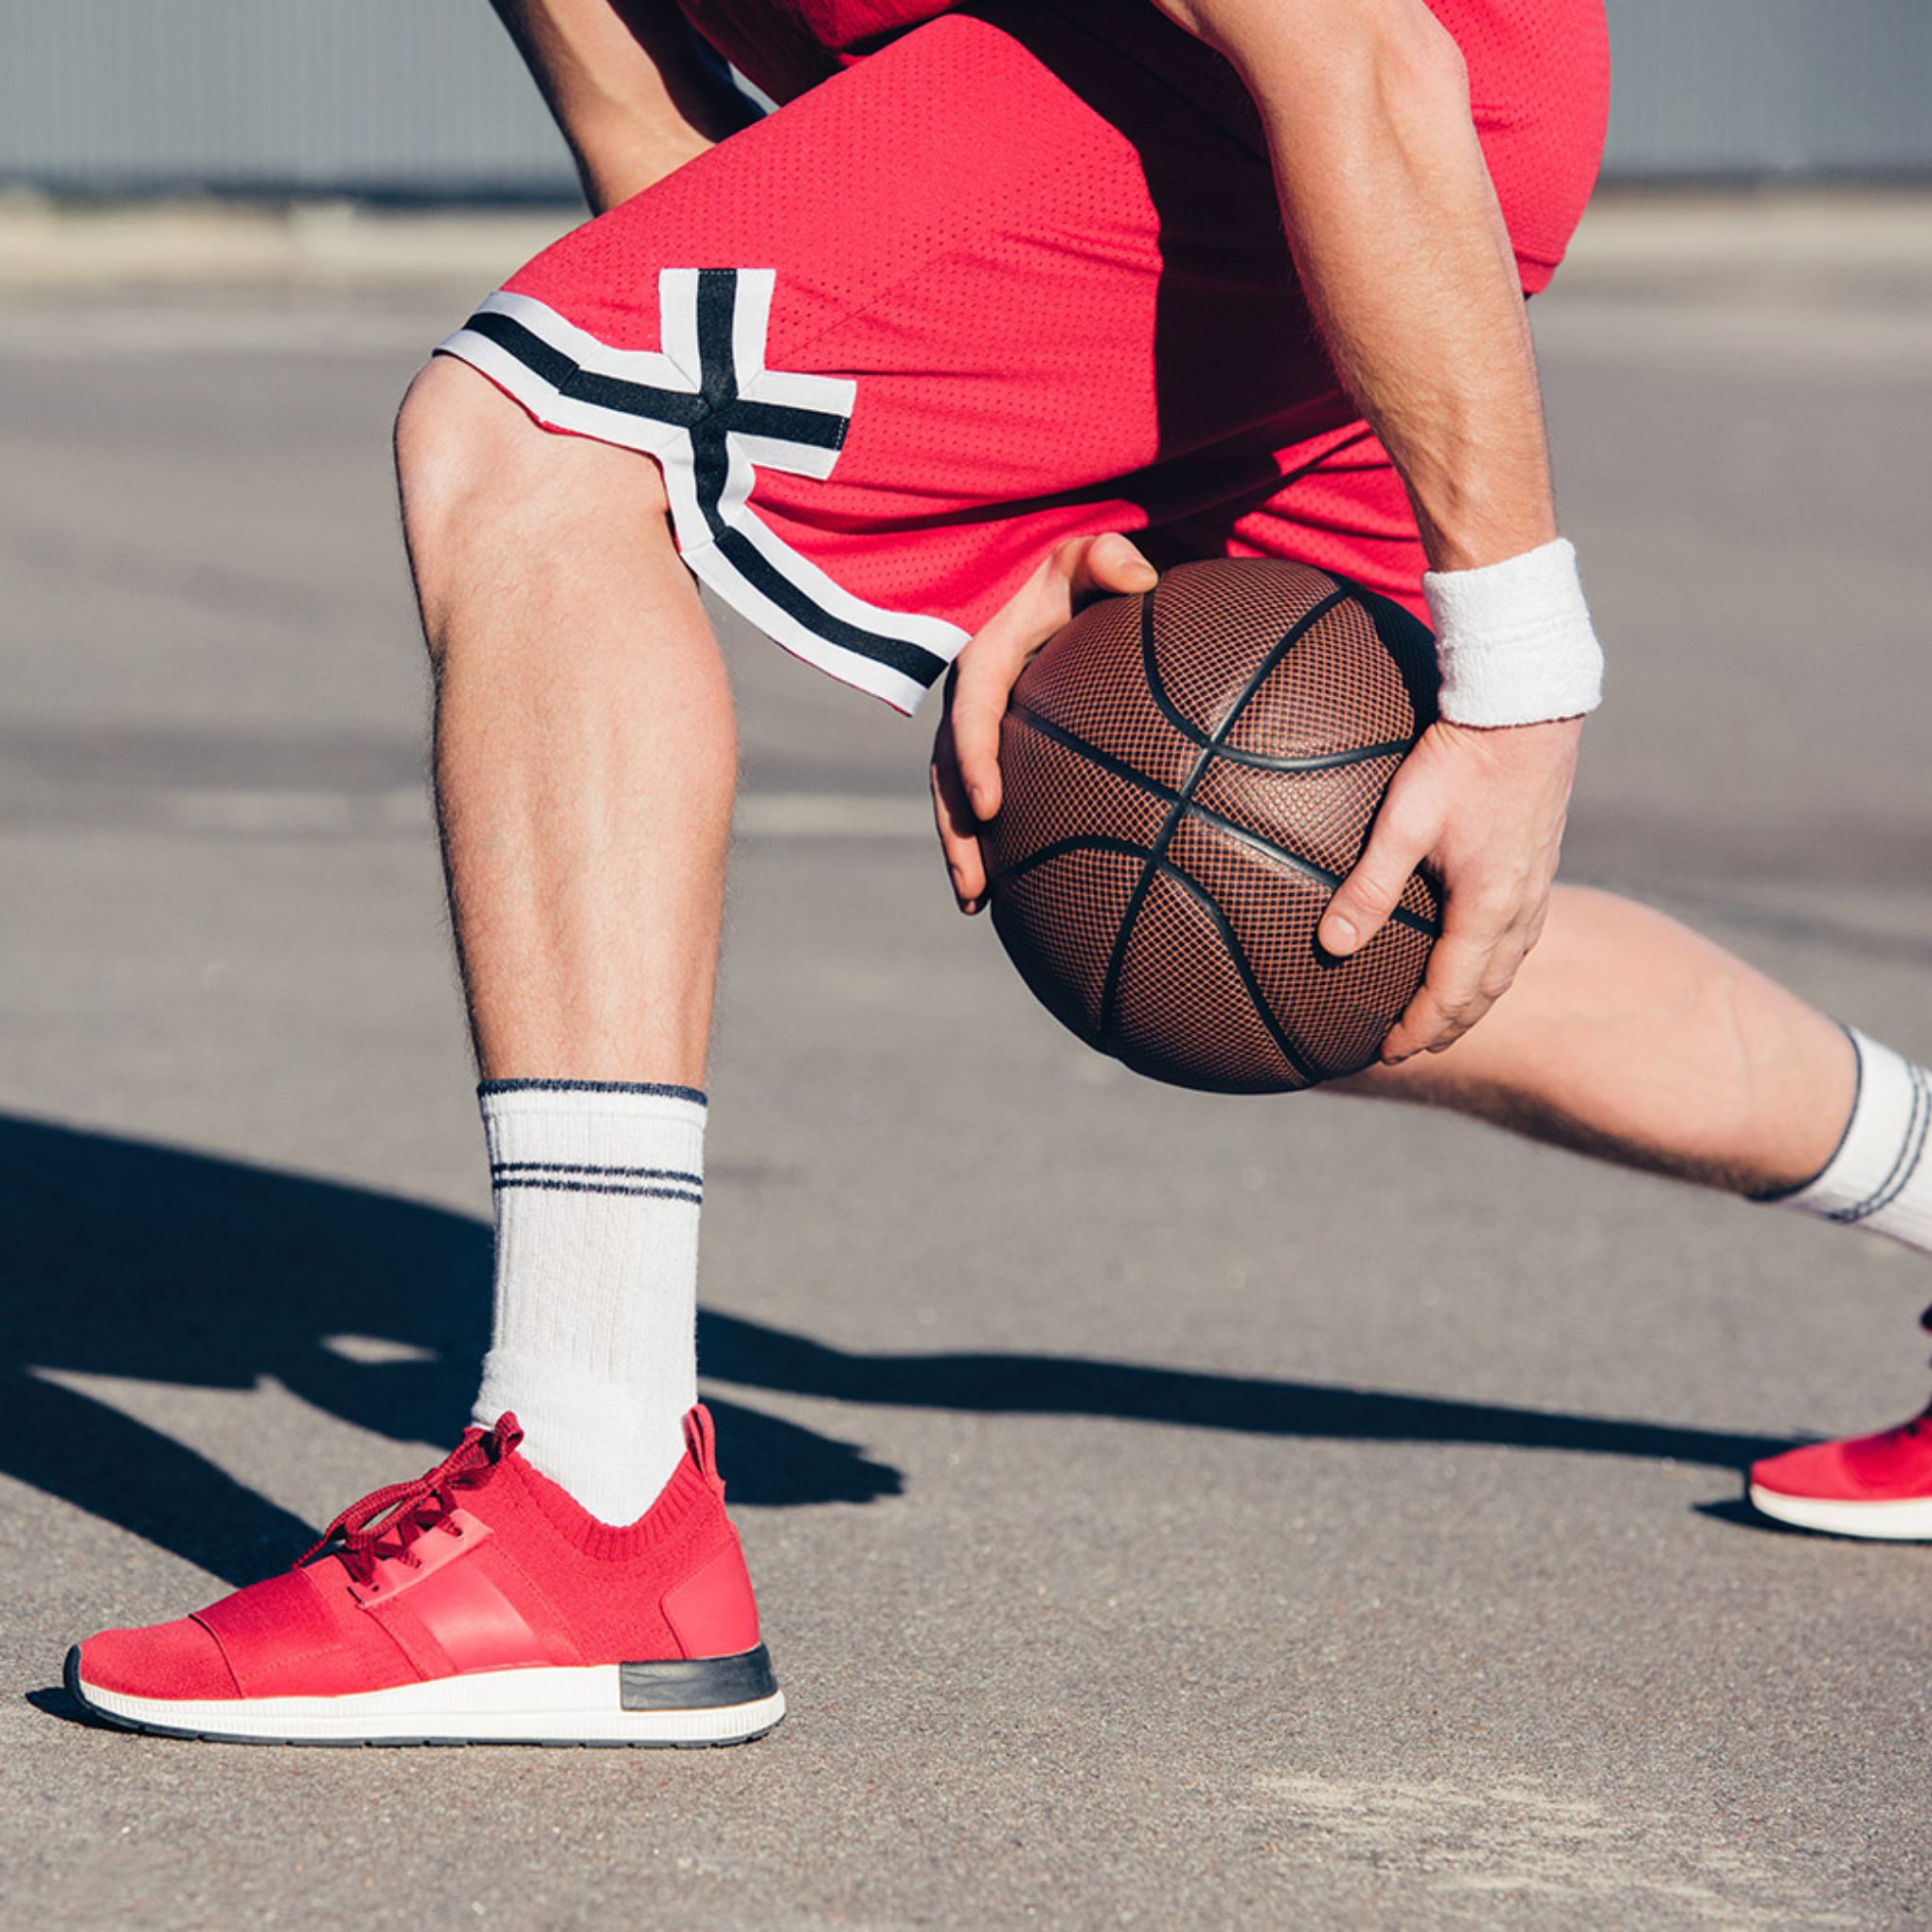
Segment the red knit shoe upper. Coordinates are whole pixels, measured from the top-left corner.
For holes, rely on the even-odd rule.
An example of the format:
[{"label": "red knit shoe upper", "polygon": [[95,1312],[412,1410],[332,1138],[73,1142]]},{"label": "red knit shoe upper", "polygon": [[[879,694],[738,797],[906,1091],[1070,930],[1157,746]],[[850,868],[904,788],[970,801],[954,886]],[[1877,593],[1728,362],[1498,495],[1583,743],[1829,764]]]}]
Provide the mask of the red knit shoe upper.
[{"label": "red knit shoe upper", "polygon": [[1932,1411],[1897,1427],[1863,1437],[1806,1445],[1761,1461],[1752,1468],[1751,1481],[1762,1489],[1787,1495],[1834,1501],[1879,1502],[1932,1498]]},{"label": "red knit shoe upper", "polygon": [[686,1418],[687,1455],[655,1503],[632,1526],[603,1525],[517,1453],[522,1431],[508,1414],[489,1432],[472,1428],[450,1458],[420,1479],[379,1490],[343,1512],[298,1565],[172,1623],[99,1634],[82,1645],[81,1674],[90,1685],[135,1696],[191,1700],[345,1694],[460,1673],[538,1665],[575,1666],[737,1655],[759,1643],[757,1612],[736,1535],[724,1512],[710,1415],[700,1405]]},{"label": "red knit shoe upper", "polygon": [[[1866,1503],[1905,1502],[1932,1498],[1932,1406],[1909,1422],[1871,1435],[1806,1445],[1760,1461],[1751,1470],[1750,1480],[1755,1487],[1777,1494],[1820,1501]],[[1932,1333],[1932,1308],[1921,1315],[1921,1328]]]}]

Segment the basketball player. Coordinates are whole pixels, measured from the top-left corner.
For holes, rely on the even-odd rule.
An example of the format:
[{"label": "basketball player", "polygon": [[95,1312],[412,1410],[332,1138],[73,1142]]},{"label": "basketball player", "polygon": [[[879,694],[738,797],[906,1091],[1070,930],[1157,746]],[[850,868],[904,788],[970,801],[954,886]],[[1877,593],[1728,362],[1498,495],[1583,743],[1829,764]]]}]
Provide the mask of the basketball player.
[{"label": "basketball player", "polygon": [[[1523,297],[1548,279],[1591,188],[1604,121],[1608,64],[1598,0],[1079,0],[949,9],[939,0],[689,0],[701,43],[663,0],[496,0],[578,156],[597,218],[489,298],[411,386],[397,430],[407,539],[437,681],[437,791],[498,1210],[494,1331],[471,1432],[437,1470],[353,1505],[305,1564],[177,1622],[94,1637],[69,1661],[76,1694],[125,1724],[215,1737],[726,1742],[766,1729],[782,1712],[694,1383],[693,1321],[707,1047],[736,753],[729,694],[694,579],[796,654],[905,710],[954,668],[933,765],[941,843],[964,910],[986,897],[975,827],[999,810],[996,724],[1019,667],[1085,597],[1148,588],[1157,564],[1201,555],[1287,557],[1337,570],[1432,619],[1442,662],[1441,713],[1405,762],[1320,936],[1339,955],[1366,942],[1419,863],[1440,875],[1447,913],[1426,982],[1358,1090],[1470,1112],[1543,1139],[1932,1245],[1929,1078],[1661,916],[1602,894],[1551,887],[1583,718],[1599,701],[1600,663],[1569,545],[1558,537]],[[1761,1464],[1752,1494],[1773,1514],[1855,1535],[1932,1535],[1932,1441],[1906,1428]],[[781,106],[743,128],[718,55]]]}]

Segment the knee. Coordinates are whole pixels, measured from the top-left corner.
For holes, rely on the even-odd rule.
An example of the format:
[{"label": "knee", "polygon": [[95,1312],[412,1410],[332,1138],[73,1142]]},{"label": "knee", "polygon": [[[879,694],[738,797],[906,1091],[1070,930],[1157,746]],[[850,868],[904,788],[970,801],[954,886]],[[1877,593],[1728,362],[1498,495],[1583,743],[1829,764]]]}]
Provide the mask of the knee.
[{"label": "knee", "polygon": [[418,372],[402,401],[395,422],[394,450],[399,489],[411,546],[433,541],[437,533],[520,459],[521,430],[540,434],[518,406],[473,369],[449,357],[438,356]]},{"label": "knee", "polygon": [[453,357],[437,356],[415,376],[399,408],[394,432],[395,458],[407,543],[419,571],[461,533],[489,533],[500,513],[512,513],[520,526],[535,533],[560,515],[608,504],[618,482],[628,499],[647,510],[663,505],[662,484],[653,462],[635,453],[543,429],[518,404],[471,367]]}]

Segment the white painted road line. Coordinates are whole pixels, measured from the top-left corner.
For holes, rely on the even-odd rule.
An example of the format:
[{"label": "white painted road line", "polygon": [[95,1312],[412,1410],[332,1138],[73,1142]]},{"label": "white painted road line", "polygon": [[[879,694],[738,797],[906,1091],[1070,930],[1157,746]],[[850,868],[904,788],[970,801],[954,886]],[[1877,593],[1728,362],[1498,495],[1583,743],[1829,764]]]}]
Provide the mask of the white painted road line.
[{"label": "white painted road line", "polygon": [[[169,829],[201,833],[277,834],[346,834],[426,830],[430,819],[427,794],[416,787],[373,792],[225,788],[166,791],[152,796],[152,819]],[[737,836],[749,839],[921,841],[933,836],[929,806],[921,796],[791,792],[751,792],[740,796],[733,825]]]}]

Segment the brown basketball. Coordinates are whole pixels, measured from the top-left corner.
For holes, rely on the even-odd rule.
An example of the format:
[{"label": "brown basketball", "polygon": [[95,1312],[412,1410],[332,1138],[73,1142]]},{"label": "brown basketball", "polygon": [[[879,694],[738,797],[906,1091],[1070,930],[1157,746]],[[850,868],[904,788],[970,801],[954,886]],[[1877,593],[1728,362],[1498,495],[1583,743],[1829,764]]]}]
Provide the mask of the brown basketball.
[{"label": "brown basketball", "polygon": [[1390,777],[1435,710],[1436,668],[1428,631],[1396,604],[1308,566],[1271,561],[1212,561],[1172,567],[1149,595],[1099,601],[1074,617],[1026,668],[1002,727],[1003,807],[983,833],[998,936],[1037,997],[1080,1037],[1142,1073],[1185,1086],[1241,1093],[1299,1089],[1367,1066],[1422,978],[1440,915],[1435,886],[1415,874],[1390,924],[1352,959],[1334,959],[1317,947],[1315,929],[1333,889],[1360,851]]}]

